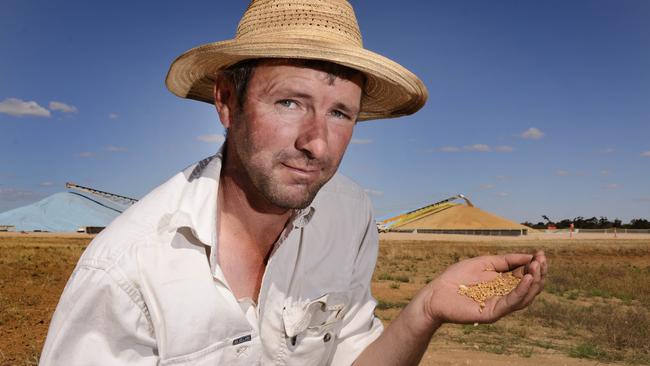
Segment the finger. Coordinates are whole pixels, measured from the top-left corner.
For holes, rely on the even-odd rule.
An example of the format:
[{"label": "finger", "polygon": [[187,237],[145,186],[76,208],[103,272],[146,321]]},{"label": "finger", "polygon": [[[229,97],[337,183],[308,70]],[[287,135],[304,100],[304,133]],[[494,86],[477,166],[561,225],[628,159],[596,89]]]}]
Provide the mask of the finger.
[{"label": "finger", "polygon": [[540,267],[542,279],[546,275],[547,269],[547,261],[544,253],[541,249],[535,253],[535,254],[530,262],[513,270],[512,272],[515,277],[522,278],[525,274],[530,273],[530,266],[532,262],[536,261],[540,263]]},{"label": "finger", "polygon": [[533,278],[527,294],[525,296],[522,302],[521,307],[527,307],[542,290],[544,285],[544,281],[541,272],[541,266],[539,262],[533,261],[530,266],[530,274]]},{"label": "finger", "polygon": [[530,262],[518,267],[512,271],[513,276],[514,276],[521,279],[526,274],[530,272],[529,266],[530,264]]},{"label": "finger", "polygon": [[547,274],[548,270],[547,258],[546,257],[544,251],[540,250],[535,255],[534,260],[538,261],[540,264],[542,277],[543,277]]},{"label": "finger", "polygon": [[529,293],[531,285],[533,281],[533,276],[530,274],[525,275],[516,288],[506,295],[498,299],[493,308],[493,313],[498,319],[516,310],[521,309],[528,293]]},{"label": "finger", "polygon": [[499,318],[504,316],[514,311],[522,309],[529,305],[542,290],[544,286],[544,280],[541,273],[541,266],[539,262],[534,261],[527,265],[529,273],[525,274],[517,287],[507,295],[498,300],[493,309],[494,314]]},{"label": "finger", "polygon": [[509,254],[498,256],[492,256],[489,258],[492,265],[495,271],[500,272],[506,272],[529,263],[532,259],[533,256],[529,254]]}]

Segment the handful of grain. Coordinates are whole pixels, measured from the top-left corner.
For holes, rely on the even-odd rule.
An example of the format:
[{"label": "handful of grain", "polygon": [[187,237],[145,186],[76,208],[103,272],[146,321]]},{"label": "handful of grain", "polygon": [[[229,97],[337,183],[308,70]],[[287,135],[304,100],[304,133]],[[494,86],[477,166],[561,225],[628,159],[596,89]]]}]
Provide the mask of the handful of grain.
[{"label": "handful of grain", "polygon": [[511,272],[506,273],[500,273],[495,279],[467,286],[463,285],[459,285],[458,294],[469,297],[480,305],[479,312],[482,312],[485,305],[485,301],[490,298],[496,296],[504,296],[514,289],[522,279],[513,276]]}]

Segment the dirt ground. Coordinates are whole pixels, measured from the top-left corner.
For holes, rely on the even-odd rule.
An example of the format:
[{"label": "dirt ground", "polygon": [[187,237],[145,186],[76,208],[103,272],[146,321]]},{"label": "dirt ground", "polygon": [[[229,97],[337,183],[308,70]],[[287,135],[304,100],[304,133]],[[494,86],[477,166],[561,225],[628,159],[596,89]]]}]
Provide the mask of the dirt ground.
[{"label": "dirt ground", "polygon": [[[606,237],[573,239],[543,236],[530,236],[524,239],[426,234],[382,234],[378,265],[373,282],[373,292],[380,301],[389,304],[405,303],[449,261],[487,252],[526,250],[536,247],[546,248],[552,260],[568,254],[587,263],[603,264],[618,261],[643,268],[650,266],[650,246],[650,241],[635,235],[636,240],[618,237],[616,241]],[[52,314],[65,284],[76,262],[93,236],[82,234],[32,234],[0,233],[0,336],[0,365],[33,365],[37,362]],[[595,359],[570,357],[566,352],[581,334],[566,335],[564,330],[548,326],[526,324],[526,313],[509,320],[501,320],[492,328],[481,325],[476,331],[472,328],[445,325],[434,337],[421,365],[599,365],[603,363]],[[399,306],[388,306],[377,314],[388,325],[399,311]],[[378,273],[404,273],[407,279],[377,280]],[[608,302],[617,304],[614,300],[577,296],[574,303]],[[544,301],[565,301],[562,295],[544,293]],[[511,333],[527,340],[507,343],[502,335]],[[417,253],[429,253],[426,260],[419,258]],[[625,364],[620,361],[607,363],[614,365]]]},{"label": "dirt ground", "polygon": [[[373,294],[386,309],[378,309],[377,314],[387,326],[397,315],[401,304],[407,303],[419,289],[440,271],[453,262],[478,255],[512,252],[530,252],[536,249],[545,249],[554,275],[549,277],[545,291],[529,308],[502,319],[493,325],[466,326],[445,325],[435,334],[421,365],[600,365],[605,362],[612,365],[635,364],[650,364],[646,346],[643,350],[630,347],[626,354],[615,347],[625,348],[623,340],[613,347],[604,342],[597,346],[592,341],[610,333],[609,338],[640,337],[650,344],[650,339],[645,328],[635,329],[626,324],[631,320],[615,317],[604,332],[595,331],[595,322],[628,311],[645,314],[644,321],[648,319],[648,302],[646,296],[650,296],[650,286],[624,288],[626,283],[646,283],[650,269],[650,235],[631,234],[615,238],[606,234],[569,235],[538,233],[524,237],[498,237],[454,235],[385,233],[380,235],[380,253],[373,281]],[[580,325],[564,324],[561,312],[568,309],[566,317],[575,317]],[[576,282],[586,282],[581,286],[573,288]],[[631,292],[636,299],[626,297]],[[592,309],[600,309],[600,314]],[[590,322],[589,317],[597,318]]]},{"label": "dirt ground", "polygon": [[572,235],[567,232],[550,233],[542,232],[533,232],[523,236],[495,236],[465,235],[447,234],[397,233],[392,232],[380,234],[381,240],[390,241],[447,241],[470,242],[528,242],[541,241],[543,242],[572,240],[578,242],[584,241],[621,240],[648,240],[650,243],[650,234],[633,234],[629,233],[625,234],[601,233],[575,233]]},{"label": "dirt ground", "polygon": [[[435,348],[436,342],[429,348],[422,360],[421,365],[431,366],[435,365],[440,366],[470,365],[501,366],[537,366],[541,365],[556,366],[586,366],[603,365],[603,362],[567,357],[566,355],[549,353],[550,354],[536,354],[529,357],[524,357],[517,355],[502,355],[459,347],[451,345],[447,345]],[[619,363],[607,363],[607,365],[623,365]]]}]

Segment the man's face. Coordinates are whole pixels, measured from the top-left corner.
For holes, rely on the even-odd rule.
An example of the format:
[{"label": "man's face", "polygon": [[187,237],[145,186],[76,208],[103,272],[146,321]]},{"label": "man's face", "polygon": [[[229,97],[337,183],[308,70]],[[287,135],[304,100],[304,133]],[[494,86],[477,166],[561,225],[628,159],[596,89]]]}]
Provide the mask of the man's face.
[{"label": "man's face", "polygon": [[238,177],[248,190],[249,198],[283,209],[308,207],[319,190],[336,172],[350,140],[360,107],[362,78],[358,76],[349,80],[335,77],[323,71],[297,66],[262,63],[257,66],[250,79],[242,109],[234,113],[228,132],[228,151],[227,164],[235,164]]}]

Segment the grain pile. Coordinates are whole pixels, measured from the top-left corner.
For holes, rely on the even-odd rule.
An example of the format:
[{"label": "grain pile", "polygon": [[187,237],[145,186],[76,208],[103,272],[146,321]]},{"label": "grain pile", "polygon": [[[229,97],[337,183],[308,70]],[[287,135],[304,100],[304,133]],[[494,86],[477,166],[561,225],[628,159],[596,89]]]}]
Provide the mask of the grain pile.
[{"label": "grain pile", "polygon": [[492,280],[479,283],[467,286],[463,285],[459,285],[458,294],[469,297],[479,304],[479,312],[482,312],[486,301],[490,298],[496,296],[504,296],[514,289],[522,279],[513,276],[511,272],[499,273],[497,277]]},{"label": "grain pile", "polygon": [[458,204],[438,212],[435,212],[394,227],[405,230],[420,229],[457,230],[484,230],[489,229],[493,230],[528,229],[528,228],[515,222],[482,210],[476,207],[472,207]]}]

